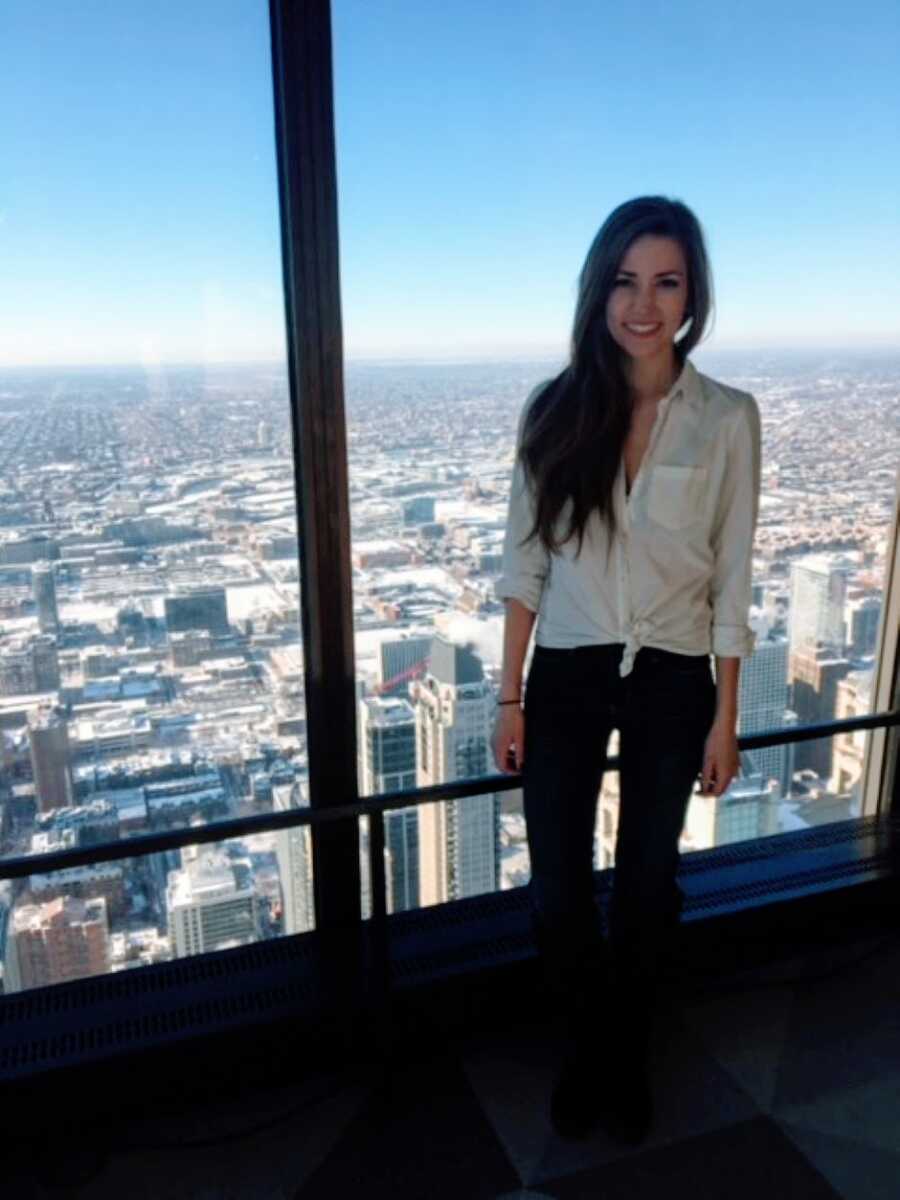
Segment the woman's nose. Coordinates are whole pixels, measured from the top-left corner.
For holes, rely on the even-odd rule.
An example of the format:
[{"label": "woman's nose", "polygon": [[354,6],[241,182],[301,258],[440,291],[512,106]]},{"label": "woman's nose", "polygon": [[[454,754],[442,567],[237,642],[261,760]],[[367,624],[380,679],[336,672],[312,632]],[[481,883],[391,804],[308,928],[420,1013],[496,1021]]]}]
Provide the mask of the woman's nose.
[{"label": "woman's nose", "polygon": [[647,294],[649,295],[636,297],[631,309],[632,314],[635,318],[639,318],[643,317],[652,318],[656,317],[656,304],[655,297],[651,294]]},{"label": "woman's nose", "polygon": [[632,299],[635,305],[640,307],[654,305],[656,301],[656,288],[651,284],[647,284],[643,286],[639,285],[634,288],[632,294]]}]

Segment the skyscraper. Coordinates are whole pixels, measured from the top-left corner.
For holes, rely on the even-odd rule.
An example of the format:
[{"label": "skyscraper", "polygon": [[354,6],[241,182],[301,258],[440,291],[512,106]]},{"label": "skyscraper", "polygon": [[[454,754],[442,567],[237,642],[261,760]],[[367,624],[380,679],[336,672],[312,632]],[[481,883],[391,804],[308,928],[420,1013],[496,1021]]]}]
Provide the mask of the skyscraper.
[{"label": "skyscraper", "polygon": [[[430,667],[424,678],[410,686],[416,714],[417,783],[419,787],[490,774],[490,733],[495,695],[485,677],[480,659],[470,650],[435,636],[431,642]],[[420,901],[423,906],[496,890],[499,873],[500,796],[491,794],[419,806]]]},{"label": "skyscraper", "polygon": [[[802,725],[830,720],[834,718],[837,683],[852,667],[843,656],[846,638],[845,611],[849,579],[855,565],[840,556],[812,553],[792,564],[791,575],[790,648],[788,679],[790,687],[789,704]],[[832,740],[825,738],[797,743],[795,751],[796,769],[813,769],[824,779],[831,775]]]},{"label": "skyscraper", "polygon": [[409,682],[414,678],[424,673],[427,668],[431,645],[431,636],[398,638],[382,642],[379,648],[379,669],[378,690],[381,695],[391,695],[408,696]]},{"label": "skyscraper", "polygon": [[790,645],[791,656],[805,649],[810,649],[820,643],[837,655],[844,653],[844,613],[849,574],[853,569],[852,565],[825,554],[806,555],[792,564],[791,572]]},{"label": "skyscraper", "polygon": [[52,634],[39,634],[17,638],[6,643],[0,649],[0,695],[12,695],[54,691],[60,687],[60,675],[56,639]]},{"label": "skyscraper", "polygon": [[39,627],[42,632],[57,633],[59,625],[59,621],[54,567],[50,564],[41,564],[32,567],[32,581],[33,597],[36,605]]},{"label": "skyscraper", "polygon": [[4,992],[15,992],[81,978],[107,974],[110,967],[110,933],[106,899],[102,896],[86,899],[65,895],[41,904],[27,904],[16,907],[10,915],[4,964]]},{"label": "skyscraper", "polygon": [[434,521],[435,511],[435,498],[430,496],[418,496],[410,499],[402,503],[402,517],[404,525],[417,525]]},{"label": "skyscraper", "polygon": [[780,789],[775,780],[765,781],[759,773],[735,778],[721,796],[699,793],[692,796],[679,845],[681,852],[686,853],[746,840],[769,836],[779,832],[779,807]]},{"label": "skyscraper", "polygon": [[196,857],[185,858],[182,869],[170,872],[167,890],[167,914],[171,953],[176,957],[204,953],[257,941],[260,934],[257,896],[249,863],[231,861],[221,850],[204,845]]},{"label": "skyscraper", "polygon": [[[407,701],[392,697],[363,697],[359,703],[359,776],[361,792],[365,795],[411,789],[416,786],[416,717],[414,709]],[[419,835],[417,806],[384,812],[387,894],[386,901],[387,911],[402,911],[419,907]],[[370,912],[371,897],[366,895],[368,881],[368,856],[364,860],[364,916]]]},{"label": "skyscraper", "polygon": [[[311,833],[309,826],[295,826],[273,832],[282,894],[282,932],[286,935],[301,933],[315,929]],[[273,789],[273,811],[286,811],[294,806],[297,799],[306,803],[300,783],[289,785],[276,785]]]},{"label": "skyscraper", "polygon": [[[833,654],[825,644],[792,655],[791,708],[795,711],[801,724],[812,724],[835,719],[838,683],[849,673],[853,665],[847,658]],[[822,737],[797,743],[795,749],[795,766],[797,770],[814,769],[822,780],[827,780],[832,773],[833,737]]]},{"label": "skyscraper", "polygon": [[212,634],[223,636],[229,633],[226,590],[223,586],[176,593],[165,597],[164,602],[166,625],[169,633],[178,631],[206,629]]},{"label": "skyscraper", "polygon": [[49,634],[42,634],[33,638],[31,646],[32,656],[34,666],[35,690],[39,692],[53,691],[60,687],[60,674],[58,650],[56,637]]},{"label": "skyscraper", "polygon": [[878,627],[882,606],[882,597],[869,594],[848,599],[845,621],[847,644],[847,653],[856,658],[862,658],[875,653]]},{"label": "skyscraper", "polygon": [[54,808],[67,807],[74,804],[71,765],[71,755],[67,722],[62,715],[52,710],[43,709],[38,712],[29,727],[29,738],[32,769],[37,797],[39,812],[47,812]]},{"label": "skyscraper", "polygon": [[368,696],[359,701],[359,731],[360,787],[363,794],[370,794],[411,789],[416,787],[415,711],[408,701],[396,697]]},{"label": "skyscraper", "polygon": [[[829,790],[839,796],[846,796],[851,806],[850,815],[861,816],[861,799],[860,790],[869,734],[864,729],[851,732],[838,734],[834,739],[832,760],[833,774],[829,784]],[[840,720],[865,715],[871,711],[871,695],[874,672],[874,666],[863,670],[849,672],[837,685],[835,718]]]},{"label": "skyscraper", "polygon": [[[758,634],[754,653],[743,661],[740,674],[739,723],[738,732],[741,736],[783,727],[788,706],[788,639],[783,636]],[[741,752],[741,774],[759,773],[767,785],[770,779],[777,779],[781,788],[786,778],[786,757],[793,746],[781,745]]]}]

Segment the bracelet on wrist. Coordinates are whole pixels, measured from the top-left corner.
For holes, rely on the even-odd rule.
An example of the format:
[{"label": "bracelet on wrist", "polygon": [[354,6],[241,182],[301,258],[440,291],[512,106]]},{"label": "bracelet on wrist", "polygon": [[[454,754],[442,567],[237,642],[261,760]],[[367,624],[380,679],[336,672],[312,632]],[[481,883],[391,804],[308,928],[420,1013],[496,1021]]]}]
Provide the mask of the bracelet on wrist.
[{"label": "bracelet on wrist", "polygon": [[513,699],[505,700],[500,700],[496,702],[498,706],[513,704],[521,704],[521,697]]}]

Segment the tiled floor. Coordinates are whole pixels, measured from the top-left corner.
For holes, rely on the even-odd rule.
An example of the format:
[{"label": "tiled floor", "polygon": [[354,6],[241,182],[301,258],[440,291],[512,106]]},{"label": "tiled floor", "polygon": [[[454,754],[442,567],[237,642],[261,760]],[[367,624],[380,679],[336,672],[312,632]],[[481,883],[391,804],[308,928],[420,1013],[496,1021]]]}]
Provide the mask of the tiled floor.
[{"label": "tiled floor", "polygon": [[[541,1197],[646,1200],[702,1196],[707,1200],[789,1196],[806,1199],[898,1200],[900,1182],[900,939],[885,944],[883,933],[834,950],[811,951],[756,978],[731,977],[731,990],[714,991],[709,984],[670,989],[663,998],[652,1051],[656,1126],[643,1146],[624,1149],[600,1130],[584,1143],[565,1143],[555,1136],[547,1121],[547,1101],[558,1062],[554,1034],[537,1025],[511,1024],[502,1036],[459,1038],[416,1061],[396,1064],[389,1082],[334,1076],[275,1093],[205,1107],[190,1119],[158,1116],[127,1126],[115,1155],[93,1182],[64,1192],[81,1200],[341,1200],[345,1197],[433,1200],[537,1200]],[[6,1155],[3,1166],[4,1196],[19,1200],[62,1194],[29,1180],[30,1164]],[[219,1143],[192,1149],[171,1145],[174,1141],[205,1140]],[[797,983],[777,979],[816,972],[828,977]],[[241,1131],[268,1122],[271,1127],[242,1138]]]}]

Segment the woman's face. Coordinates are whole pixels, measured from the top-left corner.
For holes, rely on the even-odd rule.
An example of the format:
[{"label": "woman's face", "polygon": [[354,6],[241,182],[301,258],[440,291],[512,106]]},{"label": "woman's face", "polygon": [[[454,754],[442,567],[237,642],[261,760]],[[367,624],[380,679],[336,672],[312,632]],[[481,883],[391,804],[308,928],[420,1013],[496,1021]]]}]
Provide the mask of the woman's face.
[{"label": "woman's face", "polygon": [[607,303],[606,314],[607,326],[612,337],[629,357],[645,359],[669,354],[676,334],[683,323],[688,291],[687,266],[682,248],[674,238],[655,235],[644,235],[633,241],[619,265]]}]

